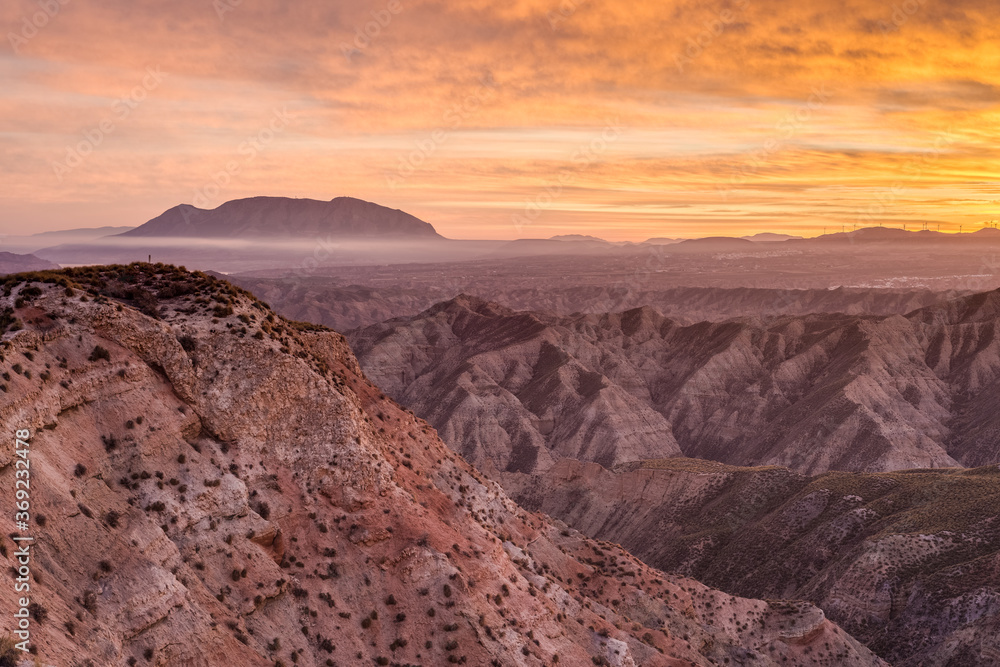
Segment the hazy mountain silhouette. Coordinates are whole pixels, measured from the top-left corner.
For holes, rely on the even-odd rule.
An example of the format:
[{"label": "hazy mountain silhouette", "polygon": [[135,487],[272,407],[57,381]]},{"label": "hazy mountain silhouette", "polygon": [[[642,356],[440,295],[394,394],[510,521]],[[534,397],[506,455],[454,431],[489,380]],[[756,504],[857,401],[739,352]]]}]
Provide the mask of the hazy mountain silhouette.
[{"label": "hazy mountain silhouette", "polygon": [[207,210],[184,204],[172,208],[137,228],[118,235],[122,237],[178,237],[216,239],[233,238],[245,239],[260,238],[276,238],[298,240],[330,235],[353,238],[392,237],[442,238],[431,225],[405,212],[350,197],[338,197],[330,201],[276,197],[255,197],[229,201],[214,209]]}]

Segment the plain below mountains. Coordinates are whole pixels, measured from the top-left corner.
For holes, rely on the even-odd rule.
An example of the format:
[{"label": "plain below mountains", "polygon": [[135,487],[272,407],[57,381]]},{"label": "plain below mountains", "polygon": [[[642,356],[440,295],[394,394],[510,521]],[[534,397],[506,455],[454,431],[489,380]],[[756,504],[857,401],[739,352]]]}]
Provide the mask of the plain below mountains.
[{"label": "plain below mountains", "polygon": [[978,466],[1000,461],[1000,413],[995,409],[1000,382],[1000,292],[988,292],[922,308],[904,316],[815,315],[764,320],[749,318],[682,326],[648,307],[616,313],[561,316],[516,311],[466,295],[437,305],[416,316],[396,319],[350,332],[348,337],[366,373],[394,398],[430,421],[449,445],[483,470],[537,472],[564,458],[594,461],[608,468],[635,460],[684,456],[738,465],[780,465],[808,475],[833,470],[876,472],[925,467]]},{"label": "plain below mountains", "polygon": [[968,293],[953,290],[844,288],[830,289],[789,289],[701,287],[678,287],[663,289],[641,285],[575,284],[571,278],[569,284],[540,286],[541,278],[507,276],[495,277],[490,271],[468,272],[459,265],[429,265],[419,276],[411,266],[409,276],[402,267],[394,277],[387,267],[381,275],[276,277],[247,275],[224,276],[268,302],[278,312],[289,318],[321,324],[342,331],[375,324],[394,318],[414,316],[440,302],[447,301],[465,292],[513,309],[538,311],[567,316],[576,313],[598,313],[650,306],[679,324],[724,320],[749,315],[764,318],[835,311],[851,315],[900,315]]}]

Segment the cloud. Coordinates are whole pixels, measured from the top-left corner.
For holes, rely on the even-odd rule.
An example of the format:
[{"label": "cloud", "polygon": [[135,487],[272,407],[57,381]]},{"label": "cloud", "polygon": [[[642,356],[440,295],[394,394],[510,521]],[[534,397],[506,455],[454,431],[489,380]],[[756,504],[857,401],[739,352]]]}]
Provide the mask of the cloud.
[{"label": "cloud", "polygon": [[[453,0],[389,0],[282,3],[271,0],[229,0],[223,13],[204,0],[111,2],[67,3],[15,51],[0,56],[0,115],[6,152],[0,159],[1,209],[0,232],[36,218],[38,225],[136,224],[142,219],[102,219],[99,208],[153,217],[166,204],[190,201],[266,124],[275,108],[290,108],[295,120],[218,192],[220,200],[253,194],[284,194],[325,198],[346,193],[421,212],[451,237],[509,232],[502,221],[560,166],[572,161],[574,147],[615,117],[625,128],[620,141],[547,213],[562,229],[580,219],[603,237],[659,220],[648,203],[662,196],[675,206],[704,207],[699,224],[744,224],[780,214],[797,226],[816,223],[818,211],[829,211],[829,190],[804,187],[811,182],[851,195],[840,216],[895,177],[900,155],[916,154],[949,127],[959,137],[900,201],[955,222],[980,213],[976,206],[929,204],[917,197],[923,187],[964,188],[973,179],[997,181],[981,160],[992,159],[1000,122],[1000,31],[988,0],[930,1],[822,0],[798,5],[776,0],[613,2],[609,0]],[[167,75],[70,175],[59,182],[52,169],[137,86],[150,66]],[[386,190],[384,177],[438,129],[447,134],[400,189]],[[39,8],[32,0],[15,0],[0,7],[0,21],[17,37]],[[743,208],[718,207],[719,188],[732,190]],[[832,97],[817,108],[808,108],[816,86],[828,86]],[[51,221],[72,203],[81,204],[80,220]],[[637,203],[628,211],[617,203],[623,192]]]}]

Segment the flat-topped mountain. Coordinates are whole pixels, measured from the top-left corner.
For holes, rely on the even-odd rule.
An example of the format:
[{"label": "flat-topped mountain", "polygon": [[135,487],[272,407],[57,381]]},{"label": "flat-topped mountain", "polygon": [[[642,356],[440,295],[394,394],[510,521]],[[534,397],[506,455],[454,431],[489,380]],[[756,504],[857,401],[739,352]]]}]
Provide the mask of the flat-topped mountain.
[{"label": "flat-topped mountain", "polygon": [[[381,665],[614,665],[618,667],[833,665],[873,667],[885,664],[808,603],[742,599],[651,569],[614,544],[593,541],[541,515],[527,513],[441,442],[427,423],[392,402],[363,375],[341,334],[276,317],[263,302],[227,283],[164,265],[134,264],[8,277],[0,301],[0,422],[12,441],[0,454],[0,483],[15,488],[14,432],[29,429],[31,520],[28,531],[15,529],[13,511],[0,516],[4,535],[29,532],[33,537],[30,586],[32,642],[42,667],[155,665],[183,667]],[[4,539],[0,562],[15,566],[14,542]],[[2,595],[0,613],[13,619],[16,596]]]},{"label": "flat-topped mountain", "polygon": [[482,468],[526,473],[544,468],[563,457],[592,461],[611,467],[632,460],[682,455],[738,465],[782,465],[810,475],[829,470],[884,471],[923,467],[978,466],[1000,461],[1000,413],[995,409],[1000,377],[1000,294],[997,290],[922,308],[905,316],[814,315],[765,320],[750,318],[682,325],[647,307],[614,313],[561,316],[515,311],[471,297],[460,297],[415,315],[348,332],[363,369],[392,396],[434,424],[447,443]]},{"label": "flat-topped mountain", "polygon": [[185,204],[176,206],[142,225],[117,236],[126,238],[149,237],[173,237],[219,239],[250,239],[273,238],[303,242],[328,238],[411,237],[425,239],[440,239],[433,226],[405,212],[350,197],[339,197],[329,201],[275,197],[251,197],[227,202],[210,211]]}]

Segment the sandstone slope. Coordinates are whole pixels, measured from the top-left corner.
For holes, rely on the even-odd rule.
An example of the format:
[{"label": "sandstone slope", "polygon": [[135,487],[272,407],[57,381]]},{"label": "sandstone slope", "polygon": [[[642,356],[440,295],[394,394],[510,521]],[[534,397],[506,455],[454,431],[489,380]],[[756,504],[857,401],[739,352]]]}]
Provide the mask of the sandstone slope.
[{"label": "sandstone slope", "polygon": [[[363,376],[342,335],[276,318],[262,302],[223,282],[160,265],[79,269],[7,278],[3,297],[0,420],[6,433],[30,428],[33,559],[33,640],[42,666],[154,665],[192,667],[223,665],[553,665],[871,665],[884,664],[810,605],[742,599],[649,568],[613,544],[597,542],[523,510],[443,444],[428,425],[388,399]],[[13,447],[0,452],[0,485],[13,490],[15,474]],[[12,507],[0,514],[5,533],[15,533]],[[0,595],[0,615],[14,613],[12,594]],[[5,541],[0,557],[13,564],[12,542]]]},{"label": "sandstone slope", "polygon": [[552,514],[593,537],[618,542],[652,566],[693,577],[739,596],[801,598],[813,603],[892,664],[897,666],[1000,665],[1000,578],[1000,527],[995,510],[1000,502],[1000,468],[921,470],[881,474],[829,473],[811,479],[782,468],[737,468],[688,458],[637,463],[613,472],[592,463],[564,460],[542,475],[504,474],[505,489],[525,507]]}]

